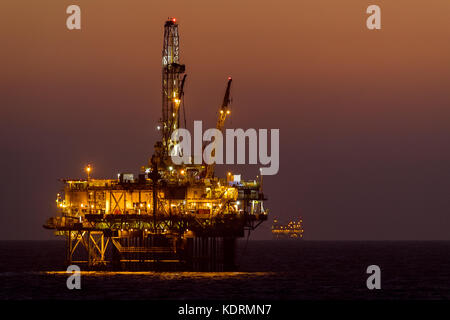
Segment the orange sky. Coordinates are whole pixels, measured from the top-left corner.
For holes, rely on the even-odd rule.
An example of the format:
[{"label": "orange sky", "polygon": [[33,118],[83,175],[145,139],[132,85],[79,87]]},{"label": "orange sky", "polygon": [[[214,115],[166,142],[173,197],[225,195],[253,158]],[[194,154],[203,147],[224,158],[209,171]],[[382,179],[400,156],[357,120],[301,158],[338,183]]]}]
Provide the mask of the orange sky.
[{"label": "orange sky", "polygon": [[[228,127],[281,128],[281,173],[265,183],[270,200],[267,204],[276,215],[287,216],[302,212],[306,225],[306,237],[313,239],[448,239],[450,203],[447,199],[450,174],[448,143],[450,136],[450,2],[446,0],[346,1],[320,0],[294,1],[199,1],[89,0],[75,1],[82,8],[82,31],[68,31],[65,26],[66,7],[75,2],[60,0],[23,1],[3,0],[0,5],[3,16],[0,22],[0,63],[1,145],[5,155],[1,162],[10,179],[34,177],[23,192],[32,194],[32,199],[19,208],[28,222],[23,231],[4,233],[6,238],[46,237],[46,232],[39,227],[50,213],[59,185],[54,181],[61,176],[78,175],[85,162],[95,163],[98,176],[115,176],[117,171],[138,169],[150,154],[157,135],[153,128],[160,116],[161,51],[163,23],[168,16],[176,16],[180,24],[182,62],[186,64],[188,76],[186,95],[188,121],[203,119],[212,126],[229,75],[233,76],[233,117]],[[365,8],[377,3],[382,9],[382,31],[368,31],[365,26]],[[18,228],[23,222],[9,203],[0,217]],[[17,193],[4,187],[3,197],[18,197]],[[252,167],[245,170],[252,177],[257,169]]]}]

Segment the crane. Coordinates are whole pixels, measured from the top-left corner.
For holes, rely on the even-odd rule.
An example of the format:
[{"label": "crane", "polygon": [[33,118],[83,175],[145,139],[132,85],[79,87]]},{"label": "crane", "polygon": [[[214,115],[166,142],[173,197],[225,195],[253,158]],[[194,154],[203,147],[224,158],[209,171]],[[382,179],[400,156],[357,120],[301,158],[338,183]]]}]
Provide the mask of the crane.
[{"label": "crane", "polygon": [[[224,97],[223,102],[219,110],[219,113],[217,121],[216,128],[217,129],[221,132],[223,132],[225,121],[228,115],[230,115],[231,111],[230,112],[231,99],[230,95],[232,78],[228,76],[228,81]],[[214,174],[215,165],[215,161],[214,163],[208,165],[207,167],[206,174],[206,178],[212,178]],[[214,156],[215,154],[215,150],[214,148],[211,155]]]},{"label": "crane", "polygon": [[[187,74],[184,74],[181,85],[180,93],[180,97],[179,98],[183,103],[183,112],[184,124],[184,128],[186,128],[186,116],[185,111],[184,98],[183,100],[184,94],[184,86]],[[178,126],[179,128],[179,124],[178,122]],[[179,117],[177,118],[179,119]],[[179,120],[177,121],[179,122]]]}]

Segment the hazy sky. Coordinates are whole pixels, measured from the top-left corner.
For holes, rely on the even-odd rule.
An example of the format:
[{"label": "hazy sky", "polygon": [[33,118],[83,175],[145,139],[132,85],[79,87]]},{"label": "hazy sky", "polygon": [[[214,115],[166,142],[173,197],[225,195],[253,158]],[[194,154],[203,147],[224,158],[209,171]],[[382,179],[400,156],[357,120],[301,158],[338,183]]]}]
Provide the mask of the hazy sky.
[{"label": "hazy sky", "polygon": [[[0,2],[0,96],[1,198],[0,239],[54,239],[51,232],[41,228],[46,219],[55,213],[54,200],[61,187],[57,178],[83,176],[82,168],[87,162],[94,166],[93,177],[114,177],[120,171],[138,171],[152,153],[158,135],[155,129],[161,110],[161,53],[163,25],[168,16],[176,16],[180,24],[181,58],[188,72],[185,99],[189,122],[202,119],[212,128],[224,93],[227,76],[233,76],[233,112],[229,128],[280,128],[280,174],[265,178],[264,185],[272,218],[303,215],[306,239],[445,239],[450,240],[450,2],[446,0],[419,0],[373,1],[350,0],[206,1],[87,0],[79,1],[55,0],[26,1],[4,0]],[[75,3],[82,8],[82,31],[67,31],[65,23],[67,6]],[[365,27],[366,7],[377,3],[382,9],[382,30],[370,31]],[[269,236],[270,223],[266,222],[255,235],[257,239]],[[256,175],[258,166],[240,169],[248,179]]]}]

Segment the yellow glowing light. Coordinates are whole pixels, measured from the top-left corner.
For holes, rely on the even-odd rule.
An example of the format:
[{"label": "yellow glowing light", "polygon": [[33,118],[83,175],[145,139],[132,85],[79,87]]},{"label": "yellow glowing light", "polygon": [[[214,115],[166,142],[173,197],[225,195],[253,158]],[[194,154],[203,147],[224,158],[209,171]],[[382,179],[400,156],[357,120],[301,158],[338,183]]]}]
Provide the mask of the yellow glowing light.
[{"label": "yellow glowing light", "polygon": [[227,114],[230,114],[230,110],[227,110]]},{"label": "yellow glowing light", "polygon": [[186,173],[184,172],[186,171],[182,170],[180,171],[181,175],[184,175]]}]

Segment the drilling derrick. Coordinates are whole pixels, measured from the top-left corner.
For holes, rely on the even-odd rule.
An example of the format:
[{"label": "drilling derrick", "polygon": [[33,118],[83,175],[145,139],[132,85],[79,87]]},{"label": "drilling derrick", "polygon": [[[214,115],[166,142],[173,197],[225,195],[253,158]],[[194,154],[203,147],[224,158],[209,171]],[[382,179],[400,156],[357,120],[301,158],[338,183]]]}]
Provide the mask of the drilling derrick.
[{"label": "drilling derrick", "polygon": [[172,133],[179,128],[179,109],[181,102],[181,87],[184,80],[185,65],[180,64],[179,47],[179,42],[178,25],[174,17],[166,21],[164,28],[164,37],[162,55],[162,112],[161,127],[162,137],[163,157],[167,157],[173,145],[171,138]]},{"label": "drilling derrick", "polygon": [[[180,107],[183,107],[184,85],[186,77],[184,65],[180,64],[178,25],[175,18],[165,21],[162,57],[162,113],[158,127],[161,133],[161,141],[156,142],[154,152],[148,165],[142,167],[138,177],[130,173],[120,173],[116,179],[95,179],[92,165],[86,167],[87,179],[63,179],[64,189],[57,195],[56,204],[59,213],[49,219],[43,227],[54,230],[55,234],[66,238],[66,264],[85,264],[84,268],[123,269],[218,271],[235,270],[235,253],[236,239],[245,235],[267,219],[268,210],[262,205],[265,199],[259,180],[241,181],[241,176],[228,173],[227,178],[214,177],[214,165],[206,167],[201,164],[186,164],[174,165],[170,156],[177,139],[171,136],[180,125]],[[223,102],[220,108],[216,126],[221,132],[229,114],[231,77],[229,78]]]}]

